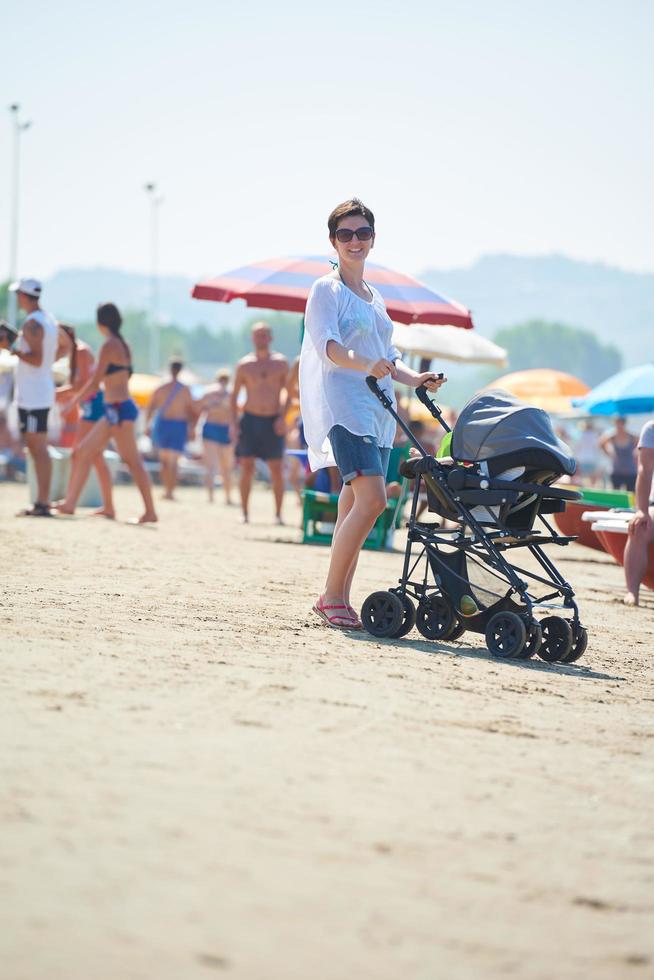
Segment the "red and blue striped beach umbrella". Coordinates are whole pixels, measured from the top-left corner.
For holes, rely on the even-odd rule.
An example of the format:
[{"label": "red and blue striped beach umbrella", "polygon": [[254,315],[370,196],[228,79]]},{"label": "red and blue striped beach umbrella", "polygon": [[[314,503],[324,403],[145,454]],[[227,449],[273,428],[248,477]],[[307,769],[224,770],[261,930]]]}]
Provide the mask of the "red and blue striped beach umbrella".
[{"label": "red and blue striped beach umbrella", "polygon": [[[201,281],[193,287],[192,296],[197,299],[224,302],[241,299],[253,307],[303,313],[311,286],[316,279],[330,272],[333,263],[325,256],[297,256],[293,257],[268,259],[238,268],[218,277]],[[462,305],[446,298],[414,278],[372,263],[366,263],[365,279],[376,287],[382,295],[391,319],[407,324],[418,322],[437,325],[446,324],[469,329],[473,327],[470,311]]]}]

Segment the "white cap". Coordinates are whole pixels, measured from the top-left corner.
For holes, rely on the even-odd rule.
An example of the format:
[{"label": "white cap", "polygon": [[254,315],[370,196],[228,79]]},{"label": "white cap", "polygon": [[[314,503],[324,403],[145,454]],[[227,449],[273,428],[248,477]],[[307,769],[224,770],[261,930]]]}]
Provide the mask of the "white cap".
[{"label": "white cap", "polygon": [[38,299],[40,296],[42,288],[42,284],[39,280],[32,278],[23,278],[9,285],[9,291],[20,292],[33,298]]}]

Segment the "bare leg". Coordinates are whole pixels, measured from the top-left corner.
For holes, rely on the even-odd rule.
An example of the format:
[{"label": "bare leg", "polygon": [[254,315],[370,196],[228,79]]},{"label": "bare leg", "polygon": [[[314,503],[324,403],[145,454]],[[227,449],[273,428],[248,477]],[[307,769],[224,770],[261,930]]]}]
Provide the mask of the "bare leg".
[{"label": "bare leg", "polygon": [[213,502],[214,496],[215,480],[215,476],[218,464],[218,444],[210,440],[204,439],[203,446],[205,469],[205,483],[208,493],[209,502]]},{"label": "bare leg", "polygon": [[82,440],[73,453],[73,462],[65,499],[56,507],[61,513],[70,514],[74,513],[81,492],[86,482],[91,466],[98,455],[102,453],[111,435],[111,429],[106,419],[100,419]]},{"label": "bare leg", "polygon": [[119,425],[114,426],[111,433],[121,457],[128,467],[143,499],[145,509],[144,513],[139,519],[139,523],[150,523],[158,520],[153,501],[151,483],[137,447],[134,431],[134,422],[123,421]]},{"label": "bare leg", "polygon": [[648,566],[648,544],[654,537],[654,533],[651,529],[649,534],[646,529],[642,528],[629,535],[624,554],[624,565],[626,586],[627,590],[623,600],[625,605],[634,606],[639,605],[639,590]]},{"label": "bare leg", "polygon": [[225,499],[226,504],[231,505],[232,474],[233,464],[233,449],[231,445],[226,445],[218,444],[218,460]]},{"label": "bare leg", "polygon": [[[114,519],[115,513],[113,502],[113,490],[110,471],[104,458],[103,452],[99,452],[93,461],[99,484],[103,503],[102,508],[94,513]],[[80,444],[93,428],[95,423],[81,420],[79,424],[76,446]],[[73,455],[72,461],[71,476],[77,462],[77,458]]]},{"label": "bare leg", "polygon": [[[354,493],[350,485],[344,485],[341,490],[339,497],[337,519],[332,538],[332,548],[335,539],[345,519],[349,513],[354,503]],[[345,587],[343,597],[344,604],[350,605],[350,593],[352,580],[356,569],[360,552],[357,552],[353,559],[349,570],[345,579]]]},{"label": "bare leg", "polygon": [[282,461],[281,459],[272,459],[266,461],[269,467],[271,476],[271,482],[274,496],[275,506],[275,514],[277,521],[281,523],[282,519],[281,514],[284,492],[284,479]]},{"label": "bare leg", "polygon": [[179,455],[176,451],[162,449],[159,454],[160,456],[162,471],[162,481],[164,488],[163,498],[169,500],[174,500],[174,492],[177,485],[178,471],[178,459]]},{"label": "bare leg", "polygon": [[93,461],[93,465],[97,475],[103,501],[103,506],[101,511],[97,512],[109,518],[115,518],[115,513],[113,499],[113,489],[110,470],[104,458],[103,452],[100,452]]},{"label": "bare leg", "polygon": [[163,488],[162,499],[171,499],[168,489],[169,481],[168,466],[168,462],[161,450],[159,453],[160,471],[160,475],[161,483]]},{"label": "bare leg", "polygon": [[289,457],[289,480],[298,498],[298,502],[302,503],[302,496],[303,480],[302,478],[303,468],[301,460],[294,456]]},{"label": "bare leg", "polygon": [[37,486],[37,502],[48,506],[52,469],[52,463],[48,451],[47,432],[41,433],[24,433],[24,439],[26,447],[33,459]]},{"label": "bare leg", "polygon": [[[345,591],[350,588],[360,550],[375,521],[386,505],[385,483],[381,476],[361,476],[355,478],[350,485],[353,495],[353,502],[348,511],[337,523],[337,528],[333,538],[330,565],[324,592],[325,603],[345,601]],[[348,502],[346,497],[343,507],[344,512]]]},{"label": "bare leg", "polygon": [[255,468],[255,459],[252,457],[240,457],[241,474],[240,481],[240,489],[242,512],[244,521],[249,520],[249,499],[251,491]]}]

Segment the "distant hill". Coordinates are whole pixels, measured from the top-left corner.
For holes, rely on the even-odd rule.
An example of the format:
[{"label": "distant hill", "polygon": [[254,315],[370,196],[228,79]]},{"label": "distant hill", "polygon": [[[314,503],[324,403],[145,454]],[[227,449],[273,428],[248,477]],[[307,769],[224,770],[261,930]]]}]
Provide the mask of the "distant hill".
[{"label": "distant hill", "polygon": [[[148,310],[150,306],[151,288],[150,277],[137,273],[105,268],[63,269],[44,282],[44,306],[60,318],[76,322],[92,320],[98,302],[111,300],[123,309]],[[212,327],[237,328],[247,316],[245,304],[239,301],[228,304],[192,300],[190,294],[194,282],[181,276],[161,276],[159,280],[159,318],[162,323],[174,323],[186,329],[202,323]]]},{"label": "distant hill", "polygon": [[613,343],[622,351],[625,367],[654,357],[654,275],[629,272],[603,264],[582,262],[557,255],[537,257],[495,255],[483,257],[469,268],[448,270],[426,269],[417,277],[472,309],[475,327],[486,336],[492,337],[497,329],[531,319],[551,320],[589,329],[602,341]]},{"label": "distant hill", "polygon": [[[497,329],[531,319],[553,320],[592,330],[601,341],[614,343],[622,350],[625,366],[654,358],[654,275],[633,273],[599,263],[587,263],[556,255],[537,257],[490,255],[482,258],[468,268],[446,270],[428,269],[419,274],[419,278],[472,309],[476,327],[483,335],[492,337]],[[60,271],[45,284],[44,305],[60,317],[77,321],[90,319],[98,302],[110,298],[123,308],[148,309],[150,296],[150,281],[147,276],[111,269],[71,269]],[[202,322],[211,327],[237,328],[250,313],[242,302],[227,304],[195,301],[189,297],[193,281],[184,277],[162,276],[159,283],[159,319],[187,328]]]}]

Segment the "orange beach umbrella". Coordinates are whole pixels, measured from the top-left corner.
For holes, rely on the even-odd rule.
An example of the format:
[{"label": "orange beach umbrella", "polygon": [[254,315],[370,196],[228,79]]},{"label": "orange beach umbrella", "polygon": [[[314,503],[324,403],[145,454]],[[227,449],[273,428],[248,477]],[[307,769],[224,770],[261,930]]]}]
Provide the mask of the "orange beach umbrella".
[{"label": "orange beach umbrella", "polygon": [[486,388],[502,388],[527,403],[553,413],[570,411],[572,407],[572,399],[586,394],[590,389],[586,384],[572,375],[556,370],[543,368],[515,372],[503,376],[490,383]]},{"label": "orange beach umbrella", "polygon": [[149,402],[150,398],[153,393],[164,381],[160,376],[136,373],[131,376],[129,383],[129,391],[132,398],[140,408],[145,408]]}]

